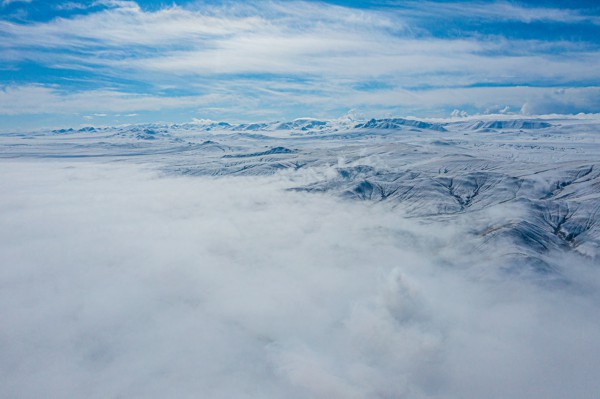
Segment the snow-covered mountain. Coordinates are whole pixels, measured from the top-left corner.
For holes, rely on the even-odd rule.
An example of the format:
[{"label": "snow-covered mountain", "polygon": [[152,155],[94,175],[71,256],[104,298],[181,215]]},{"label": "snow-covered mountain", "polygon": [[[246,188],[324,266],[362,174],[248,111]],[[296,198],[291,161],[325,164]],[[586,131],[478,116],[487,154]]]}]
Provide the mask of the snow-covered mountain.
[{"label": "snow-covered mountain", "polygon": [[400,129],[406,127],[410,127],[419,129],[423,129],[441,131],[447,131],[442,125],[438,124],[425,122],[417,120],[406,119],[400,118],[393,118],[391,119],[372,119],[367,122],[361,124],[357,124],[354,128],[375,129]]},{"label": "snow-covered mountain", "polygon": [[[222,122],[207,122],[184,124],[157,124],[56,130],[34,134],[5,134],[0,139],[1,157],[87,157],[141,162],[151,160],[167,173],[193,175],[269,175],[282,172],[314,175],[311,180],[298,185],[293,189],[310,192],[326,192],[343,198],[378,203],[422,220],[446,220],[450,223],[472,223],[471,238],[480,241],[484,248],[501,240],[513,243],[507,254],[507,267],[526,267],[545,272],[554,270],[553,250],[578,253],[597,260],[600,254],[600,121],[583,119],[512,119],[429,122],[412,119],[372,119],[362,122],[303,118],[288,122],[233,124]],[[503,217],[502,210],[509,206],[517,207],[520,212]]]}]

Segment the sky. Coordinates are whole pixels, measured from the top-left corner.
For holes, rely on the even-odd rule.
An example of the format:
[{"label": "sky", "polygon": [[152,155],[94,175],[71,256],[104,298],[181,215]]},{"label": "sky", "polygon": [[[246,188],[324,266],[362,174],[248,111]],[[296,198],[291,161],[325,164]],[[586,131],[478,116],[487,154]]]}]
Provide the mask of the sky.
[{"label": "sky", "polygon": [[600,7],[596,1],[506,1],[486,2],[373,0],[369,1],[135,1],[119,0],[77,1],[0,0],[0,128],[16,130],[88,125],[109,125],[148,122],[181,122],[204,119],[238,122],[289,120],[300,117],[337,118],[349,112],[370,117],[402,116],[447,117],[453,114],[514,113],[523,115],[597,113],[600,109]]}]

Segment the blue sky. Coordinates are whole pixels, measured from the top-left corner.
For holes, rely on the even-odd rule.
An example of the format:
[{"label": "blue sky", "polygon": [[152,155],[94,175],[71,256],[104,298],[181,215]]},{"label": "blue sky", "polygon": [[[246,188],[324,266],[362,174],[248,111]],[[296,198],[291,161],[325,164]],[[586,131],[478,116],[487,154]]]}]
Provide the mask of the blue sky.
[{"label": "blue sky", "polygon": [[307,116],[333,119],[351,110],[367,116],[412,115],[426,117],[448,117],[455,109],[469,113],[518,113],[528,115],[556,113],[600,113],[600,7],[596,1],[474,2],[440,1],[158,1],[97,0],[85,1],[0,0],[0,130],[65,126],[98,125],[162,121],[184,122],[199,118],[232,121],[284,120]]}]

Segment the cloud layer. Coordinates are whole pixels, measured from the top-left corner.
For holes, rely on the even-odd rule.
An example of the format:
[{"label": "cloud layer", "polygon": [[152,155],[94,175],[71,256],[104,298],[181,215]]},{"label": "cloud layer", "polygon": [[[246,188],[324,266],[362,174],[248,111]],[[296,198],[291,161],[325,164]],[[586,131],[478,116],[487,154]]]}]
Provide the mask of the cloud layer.
[{"label": "cloud layer", "polygon": [[0,181],[10,195],[0,197],[0,286],[0,314],[4,323],[0,337],[2,382],[0,397],[125,397],[300,398],[483,398],[592,398],[598,391],[596,372],[600,364],[600,324],[594,315],[599,305],[599,271],[575,262],[563,271],[569,285],[545,287],[477,269],[477,253],[461,245],[465,226],[423,225],[386,209],[284,190],[295,183],[286,177],[210,179],[159,175],[147,166],[77,162],[2,161]]}]

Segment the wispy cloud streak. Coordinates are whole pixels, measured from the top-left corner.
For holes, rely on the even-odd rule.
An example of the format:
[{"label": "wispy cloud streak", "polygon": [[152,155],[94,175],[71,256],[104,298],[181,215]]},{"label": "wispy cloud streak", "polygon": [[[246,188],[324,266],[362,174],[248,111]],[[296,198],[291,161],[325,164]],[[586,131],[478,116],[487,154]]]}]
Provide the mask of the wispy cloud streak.
[{"label": "wispy cloud streak", "polygon": [[471,2],[450,1],[446,2],[422,1],[410,1],[408,2],[398,2],[397,5],[412,11],[416,15],[424,17],[431,14],[432,10],[438,15],[448,18],[461,18],[478,19],[486,21],[514,21],[527,23],[538,22],[553,22],[569,24],[587,23],[600,24],[600,16],[588,14],[586,9],[581,10],[565,8],[557,8],[550,6],[542,7],[538,6],[524,5],[514,2],[505,1],[483,2],[479,1]]},{"label": "wispy cloud streak", "polygon": [[[150,10],[133,1],[98,1],[93,11],[42,21],[26,23],[0,19],[1,58],[9,68],[17,70],[24,65],[35,65],[41,69],[83,72],[93,77],[130,82],[129,95],[149,98],[164,96],[161,87],[174,87],[184,91],[180,96],[203,96],[216,93],[241,98],[260,97],[268,87],[287,79],[289,86],[282,91],[297,95],[293,101],[297,108],[313,101],[312,94],[320,95],[336,109],[346,107],[340,96],[382,96],[381,110],[392,106],[388,92],[395,93],[400,100],[408,91],[419,97],[422,90],[429,90],[433,93],[449,90],[463,91],[476,86],[494,96],[494,86],[507,86],[535,98],[536,87],[559,88],[597,87],[600,83],[598,42],[534,37],[509,38],[496,34],[469,34],[462,37],[446,36],[428,32],[428,17],[466,20],[475,16],[483,21],[515,21],[525,24],[532,23],[594,24],[597,17],[579,11],[546,7],[525,7],[512,3],[405,3],[380,9],[357,9],[319,3],[293,2],[228,3],[219,6],[196,3]],[[34,78],[21,78],[5,83],[11,87],[41,86]],[[519,108],[528,100],[513,98],[508,105]],[[99,84],[94,90],[113,91],[117,88]],[[487,105],[470,103],[481,111]],[[397,101],[397,109],[405,106],[405,101]],[[300,81],[304,89],[293,92]],[[446,108],[456,106],[455,101],[446,103]],[[280,117],[293,116],[286,110]],[[22,113],[33,112],[23,107]],[[66,2],[64,8],[75,7]]]}]

